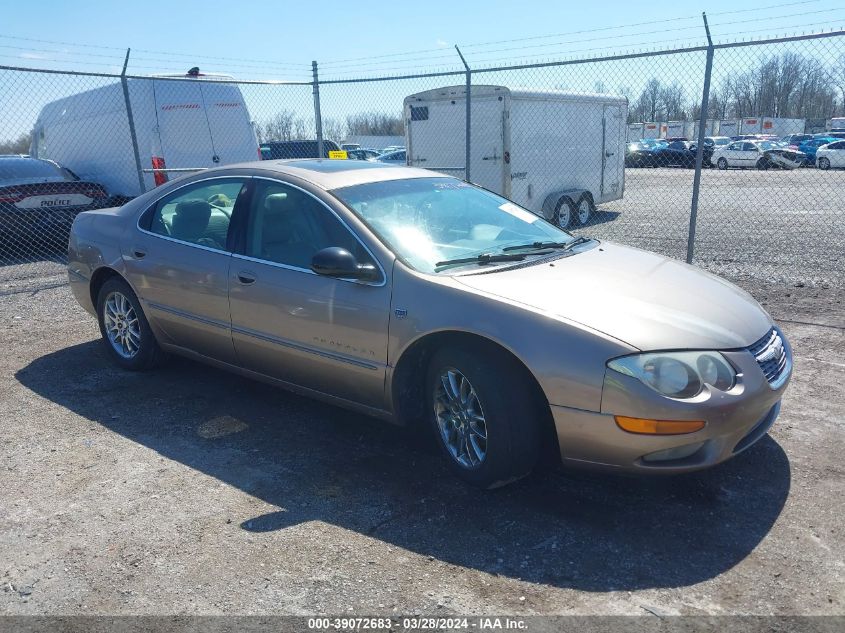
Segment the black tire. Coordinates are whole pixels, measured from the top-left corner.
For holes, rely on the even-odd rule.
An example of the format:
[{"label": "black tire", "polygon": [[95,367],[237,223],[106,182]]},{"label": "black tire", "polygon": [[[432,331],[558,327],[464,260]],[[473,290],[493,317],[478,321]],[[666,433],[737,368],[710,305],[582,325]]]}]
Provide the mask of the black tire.
[{"label": "black tire", "polygon": [[563,229],[566,229],[573,225],[577,212],[574,204],[567,198],[562,198],[558,203],[555,210],[553,221],[553,223]]},{"label": "black tire", "polygon": [[728,168],[728,164],[726,159],[722,157],[717,160],[717,168],[720,170],[727,170]]},{"label": "black tire", "polygon": [[768,170],[772,166],[768,159],[764,158],[759,158],[756,164],[756,168],[759,170]]},{"label": "black tire", "polygon": [[[531,472],[537,462],[539,454],[540,422],[543,403],[538,403],[522,367],[505,353],[482,346],[468,345],[440,349],[432,356],[426,378],[426,396],[427,418],[436,443],[452,471],[461,479],[473,485],[488,489],[500,487],[525,476]],[[484,458],[473,464],[461,463],[446,443],[439,420],[448,420],[450,414],[441,407],[441,415],[437,412],[438,402],[444,402],[441,376],[450,369],[465,377],[476,396],[477,409],[482,412],[486,439],[483,440]],[[444,428],[460,437],[454,426],[444,421]]]},{"label": "black tire", "polygon": [[831,165],[829,159],[825,157],[820,157],[819,159],[818,157],[817,165],[819,169],[824,170],[829,170]]},{"label": "black tire", "polygon": [[[590,196],[584,195],[579,199],[574,216],[574,224],[580,228],[588,225],[595,209]],[[581,215],[581,206],[586,203],[588,206],[588,211],[583,219]]]},{"label": "black tire", "polygon": [[[122,279],[118,277],[112,277],[105,282],[98,293],[97,302],[97,316],[103,343],[108,355],[116,364],[125,369],[135,371],[147,370],[159,365],[166,359],[166,355],[159,346],[144,314],[139,301],[131,287]],[[111,341],[106,330],[105,317],[106,304],[111,295],[121,294],[128,301],[137,319],[140,341],[135,352],[131,356],[121,355]]]}]

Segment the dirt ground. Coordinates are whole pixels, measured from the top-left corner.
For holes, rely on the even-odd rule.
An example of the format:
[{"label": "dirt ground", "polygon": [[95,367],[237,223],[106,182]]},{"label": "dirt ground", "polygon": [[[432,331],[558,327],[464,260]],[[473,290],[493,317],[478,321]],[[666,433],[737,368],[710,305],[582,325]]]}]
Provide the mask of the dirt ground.
[{"label": "dirt ground", "polygon": [[669,614],[839,614],[845,613],[845,469],[842,458],[845,430],[845,308],[841,291],[787,286],[749,288],[779,321],[795,349],[794,377],[771,435],[732,461],[707,472],[677,478],[639,479],[546,470],[510,487],[485,494],[453,480],[432,450],[414,445],[401,429],[180,359],[153,373],[132,374],[114,369],[101,349],[94,320],[75,305],[66,286],[38,290],[10,288],[0,299],[0,421],[0,612],[7,614],[581,614],[627,614],[662,617]]}]

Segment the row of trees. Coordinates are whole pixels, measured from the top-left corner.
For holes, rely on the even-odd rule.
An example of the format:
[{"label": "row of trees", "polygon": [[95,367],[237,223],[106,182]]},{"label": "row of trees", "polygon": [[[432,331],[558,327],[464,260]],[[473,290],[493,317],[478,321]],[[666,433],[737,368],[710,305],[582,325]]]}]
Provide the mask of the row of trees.
[{"label": "row of trees", "polygon": [[25,154],[29,152],[30,143],[31,137],[31,133],[24,133],[17,138],[4,141],[0,141],[0,154]]},{"label": "row of trees", "polygon": [[[377,136],[400,136],[404,134],[404,126],[402,116],[375,112],[363,112],[347,116],[345,120],[328,117],[323,118],[323,138],[340,141],[350,136],[364,135]],[[313,117],[305,118],[290,110],[282,110],[268,120],[257,126],[258,141],[311,139],[315,138],[315,125]]]},{"label": "row of trees", "polygon": [[[739,118],[750,116],[766,116],[788,118],[826,118],[845,115],[845,55],[841,56],[838,64],[832,67],[827,66],[816,59],[793,52],[785,52],[779,55],[763,58],[756,67],[745,72],[723,75],[711,89],[707,117],[714,119]],[[675,80],[669,84],[653,78],[648,81],[640,94],[634,98],[625,87],[619,90],[630,98],[629,122],[696,119],[700,117],[700,94],[686,95],[683,86]]]}]

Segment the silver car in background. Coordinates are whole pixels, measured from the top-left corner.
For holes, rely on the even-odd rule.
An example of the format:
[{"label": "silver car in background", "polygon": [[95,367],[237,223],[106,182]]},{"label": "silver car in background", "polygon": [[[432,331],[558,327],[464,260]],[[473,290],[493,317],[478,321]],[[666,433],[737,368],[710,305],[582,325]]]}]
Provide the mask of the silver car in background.
[{"label": "silver car in background", "polygon": [[422,425],[431,432],[455,474],[476,485],[493,488],[529,473],[543,450],[552,447],[566,464],[640,473],[679,473],[711,466],[737,455],[765,435],[776,419],[791,372],[791,349],[769,315],[746,293],[723,280],[681,262],[633,248],[572,235],[507,200],[462,181],[424,170],[360,161],[301,160],[252,163],[210,170],[166,184],[119,208],[82,213],[73,225],[69,250],[69,281],[79,303],[98,318],[106,350],[120,367],[136,370],[151,368],[173,352],[402,424]]}]

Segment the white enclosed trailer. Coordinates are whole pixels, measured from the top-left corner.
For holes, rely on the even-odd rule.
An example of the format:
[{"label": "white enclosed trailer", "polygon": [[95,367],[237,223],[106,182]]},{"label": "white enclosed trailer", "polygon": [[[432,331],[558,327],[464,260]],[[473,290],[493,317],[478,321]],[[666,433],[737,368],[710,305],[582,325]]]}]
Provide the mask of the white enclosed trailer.
[{"label": "white enclosed trailer", "polygon": [[645,138],[643,135],[644,127],[644,123],[630,123],[627,127],[627,141],[632,142]]},{"label": "white enclosed trailer", "polygon": [[831,131],[836,131],[840,132],[845,131],[845,117],[835,117],[830,120],[830,124],[828,129]]},{"label": "white enclosed trailer", "polygon": [[792,134],[803,134],[805,131],[806,119],[788,118],[762,117],[762,123],[761,130],[763,134],[767,134],[779,136],[784,136]]},{"label": "white enclosed trailer", "polygon": [[[257,138],[241,92],[236,84],[219,82],[230,77],[192,74],[172,77],[129,78],[127,84],[142,169],[197,169],[259,159]],[[42,109],[34,126],[30,153],[34,156],[53,160],[70,169],[81,178],[103,184],[111,195],[132,197],[140,194],[141,190],[122,85],[117,82],[47,103]],[[143,173],[144,189],[148,190],[167,181],[167,172]]]},{"label": "white enclosed trailer", "polygon": [[724,119],[720,121],[718,135],[728,137],[739,135],[741,126],[741,120],[737,119]]},{"label": "white enclosed trailer", "polygon": [[694,123],[691,121],[670,121],[665,124],[666,131],[665,132],[665,138],[674,138],[681,137],[692,141]]},{"label": "white enclosed trailer", "polygon": [[[472,86],[470,180],[513,201],[537,214],[562,224],[586,224],[595,205],[622,198],[624,186],[624,158],[626,138],[627,98],[608,95],[511,89],[503,86]],[[408,164],[465,178],[465,144],[466,86],[451,86],[410,95],[404,99]]]},{"label": "white enclosed trailer", "polygon": [[660,138],[660,124],[656,122],[647,122],[643,124],[643,139],[655,139]]},{"label": "white enclosed trailer", "polygon": [[741,127],[741,134],[744,135],[761,133],[762,129],[762,119],[758,117],[742,118]]}]

